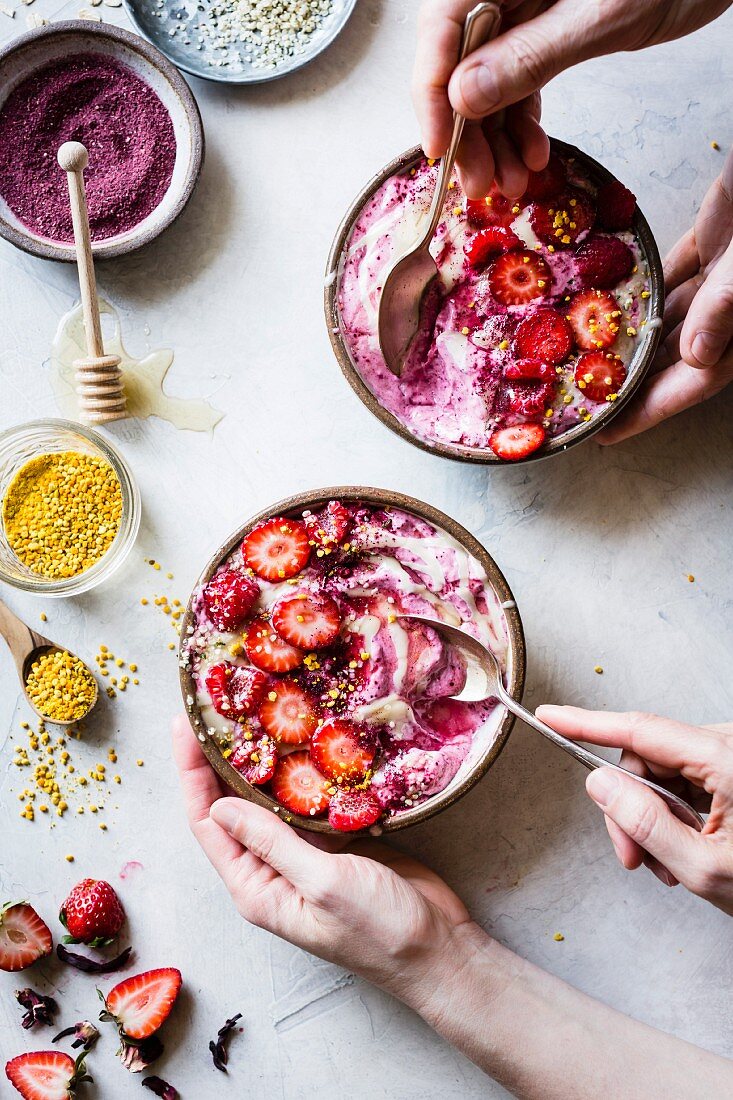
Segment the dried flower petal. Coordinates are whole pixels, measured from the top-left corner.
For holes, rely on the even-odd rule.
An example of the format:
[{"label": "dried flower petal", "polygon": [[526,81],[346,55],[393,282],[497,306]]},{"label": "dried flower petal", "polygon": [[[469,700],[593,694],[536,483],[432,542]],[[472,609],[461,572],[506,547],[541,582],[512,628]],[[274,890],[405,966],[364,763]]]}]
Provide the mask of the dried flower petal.
[{"label": "dried flower petal", "polygon": [[225,1073],[228,1062],[228,1052],[226,1046],[226,1041],[227,1037],[242,1017],[241,1012],[226,1021],[222,1028],[218,1032],[218,1037],[216,1041],[210,1041],[209,1046],[215,1067]]},{"label": "dried flower petal", "polygon": [[22,1019],[22,1028],[29,1029],[38,1023],[49,1025],[53,1023],[53,1016],[58,1010],[58,1006],[53,998],[37,993],[30,988],[17,991],[15,995],[20,1005],[27,1010]]},{"label": "dried flower petal", "polygon": [[163,1052],[163,1044],[156,1034],[154,1034],[138,1043],[131,1042],[122,1037],[122,1042],[117,1054],[123,1064],[130,1072],[135,1073],[143,1071],[147,1066],[160,1057]]},{"label": "dried flower petal", "polygon": [[71,1045],[74,1049],[83,1046],[86,1051],[89,1051],[96,1042],[100,1036],[99,1030],[89,1021],[81,1021],[74,1025],[63,1030],[51,1040],[55,1043],[70,1035],[74,1035],[74,1040]]},{"label": "dried flower petal", "polygon": [[131,946],[127,948],[114,959],[101,961],[95,960],[81,954],[70,951],[60,942],[57,946],[57,955],[60,960],[75,968],[88,973],[103,974],[113,972],[121,968],[127,962],[132,950]]},{"label": "dried flower petal", "polygon": [[156,1076],[150,1076],[142,1080],[142,1085],[155,1093],[159,1097],[163,1098],[163,1100],[177,1100],[179,1093],[173,1086]]}]

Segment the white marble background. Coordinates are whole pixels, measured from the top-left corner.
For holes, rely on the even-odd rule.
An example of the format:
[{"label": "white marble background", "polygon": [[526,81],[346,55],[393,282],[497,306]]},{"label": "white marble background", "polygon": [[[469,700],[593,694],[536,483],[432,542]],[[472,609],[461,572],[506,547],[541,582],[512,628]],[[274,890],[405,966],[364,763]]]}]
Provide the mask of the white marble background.
[{"label": "white marble background", "polygon": [[[31,897],[50,922],[67,888],[84,874],[111,879],[126,903],[139,968],[178,964],[185,975],[185,993],[167,1030],[167,1053],[157,1070],[190,1099],[259,1096],[410,1100],[447,1095],[471,1098],[507,1095],[401,1005],[244,923],[187,831],[169,753],[168,724],[179,703],[173,634],[163,616],[138,600],[164,590],[183,599],[212,549],[247,515],[295,490],[340,482],[391,487],[430,500],[469,527],[496,556],[517,596],[529,644],[528,704],[562,700],[594,707],[643,708],[703,723],[731,718],[731,490],[733,392],[611,451],[590,443],[547,463],[487,472],[427,456],[388,433],[360,404],[336,370],[321,312],[323,272],[330,240],[346,206],[367,177],[418,137],[407,92],[417,4],[361,0],[345,34],[315,65],[280,83],[246,91],[195,82],[207,132],[207,160],[200,189],[184,218],[146,252],[99,268],[100,289],[121,311],[126,344],[134,355],[162,345],[176,349],[169,389],[179,395],[206,395],[228,412],[213,437],[180,433],[163,421],[129,422],[110,430],[137,473],[146,509],[140,540],[125,570],[107,587],[80,599],[43,604],[5,589],[2,597],[33,622],[48,612],[48,633],[90,658],[101,641],[139,663],[143,684],[113,704],[77,751],[88,768],[114,737],[123,781],[105,835],[86,817],[21,822],[11,744],[24,714],[8,653],[0,652],[0,897]],[[496,768],[468,797],[438,819],[399,838],[402,846],[429,861],[460,892],[485,928],[515,950],[624,1011],[716,1050],[733,1054],[730,996],[733,956],[730,920],[678,888],[671,892],[642,870],[627,876],[615,862],[600,818],[583,793],[584,772],[529,731],[518,726]],[[548,130],[594,154],[635,190],[664,250],[687,226],[723,158],[709,143],[730,144],[733,11],[693,38],[644,53],[593,61],[555,81],[544,99]],[[0,428],[55,411],[48,383],[48,354],[58,318],[75,299],[74,270],[26,256],[0,243]],[[58,995],[65,1024],[97,1012],[94,980],[48,963],[28,977]],[[48,1040],[50,1032],[23,1033],[12,994],[19,979],[0,974],[0,1053],[3,1059]],[[90,1060],[101,1098],[141,1096],[139,1083],[116,1064],[109,1030]],[[246,1033],[234,1040],[229,1078],[212,1069],[206,1045],[227,1014],[243,1011]],[[51,18],[76,14],[77,6],[37,0],[31,11]],[[156,557],[176,580],[157,584],[146,558]],[[26,9],[12,22],[0,14],[0,33],[5,39],[21,29]],[[144,865],[137,875],[120,883],[120,868],[132,859]],[[97,10],[123,23],[122,11]]]}]

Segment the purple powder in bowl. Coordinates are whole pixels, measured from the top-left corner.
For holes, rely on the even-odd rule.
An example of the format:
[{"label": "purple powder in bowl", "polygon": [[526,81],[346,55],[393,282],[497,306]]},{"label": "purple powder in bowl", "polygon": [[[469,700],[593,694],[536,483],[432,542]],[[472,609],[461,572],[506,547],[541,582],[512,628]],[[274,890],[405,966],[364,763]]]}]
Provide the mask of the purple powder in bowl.
[{"label": "purple powder in bowl", "polygon": [[85,177],[92,240],[100,240],[121,235],[143,221],[162,201],[170,184],[176,157],[176,143],[172,117],[154,90],[129,67],[104,54],[90,53],[51,62],[20,83],[0,108],[0,194],[16,217],[37,235],[63,243],[74,241],[66,175],[55,160],[59,146],[67,141],[82,141],[90,155]]}]

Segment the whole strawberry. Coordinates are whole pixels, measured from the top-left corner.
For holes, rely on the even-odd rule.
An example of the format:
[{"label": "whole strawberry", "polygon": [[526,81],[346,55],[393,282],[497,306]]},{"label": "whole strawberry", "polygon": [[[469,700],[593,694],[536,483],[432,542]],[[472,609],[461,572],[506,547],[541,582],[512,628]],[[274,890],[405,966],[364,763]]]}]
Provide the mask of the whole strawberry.
[{"label": "whole strawberry", "polygon": [[109,883],[86,878],[74,887],[61,907],[59,918],[69,933],[63,940],[70,943],[83,943],[93,946],[99,946],[110,941],[118,934],[125,918],[125,913],[117,894]]}]

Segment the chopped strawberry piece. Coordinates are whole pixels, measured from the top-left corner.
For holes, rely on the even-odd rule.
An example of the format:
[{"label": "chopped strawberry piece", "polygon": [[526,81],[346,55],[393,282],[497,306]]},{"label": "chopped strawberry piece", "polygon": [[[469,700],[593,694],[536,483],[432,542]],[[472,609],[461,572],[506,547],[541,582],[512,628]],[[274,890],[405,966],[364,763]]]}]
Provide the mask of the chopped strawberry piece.
[{"label": "chopped strawberry piece", "polygon": [[476,233],[465,247],[465,253],[471,266],[475,268],[485,265],[491,258],[515,248],[523,247],[520,239],[511,229],[500,226],[491,226]]},{"label": "chopped strawberry piece", "polygon": [[547,306],[536,310],[521,322],[515,336],[516,349],[520,358],[537,358],[552,365],[560,364],[571,351],[573,344],[573,331],[567,320],[553,309]]},{"label": "chopped strawberry piece", "polygon": [[335,829],[348,832],[361,830],[369,827],[377,822],[382,813],[382,807],[373,793],[368,790],[361,790],[339,789],[331,799],[329,806],[328,822]]},{"label": "chopped strawberry piece", "polygon": [[205,678],[205,685],[211,699],[212,705],[217,712],[225,716],[229,716],[231,705],[228,694],[228,680],[232,666],[226,663],[221,663],[209,668]]},{"label": "chopped strawberry piece", "polygon": [[509,227],[517,215],[513,208],[518,205],[515,201],[509,199],[501,193],[494,183],[487,197],[477,200],[467,199],[466,207],[468,219],[471,224],[483,228],[494,226],[500,226]]},{"label": "chopped strawberry piece", "polygon": [[515,305],[524,304],[548,295],[551,289],[552,277],[549,267],[543,259],[535,253],[528,250],[515,250],[504,254],[494,261],[489,272],[489,283],[492,295],[501,303],[507,305]]},{"label": "chopped strawberry piece", "polygon": [[614,231],[622,231],[631,227],[636,209],[636,196],[619,181],[614,180],[602,186],[597,193],[598,221],[603,228]]},{"label": "chopped strawberry piece", "polygon": [[577,345],[582,349],[599,349],[611,346],[618,336],[621,311],[615,298],[606,291],[596,290],[587,290],[574,295],[568,307],[568,317],[574,333]]},{"label": "chopped strawberry piece", "polygon": [[270,623],[261,618],[255,618],[246,627],[243,637],[244,645],[247,656],[253,665],[266,672],[279,673],[288,672],[301,664],[304,655],[301,650],[290,645],[281,638]]},{"label": "chopped strawberry piece", "polygon": [[594,402],[603,402],[609,400],[611,396],[618,393],[627,375],[626,367],[619,357],[609,352],[589,351],[579,357],[575,370],[575,382],[587,398]]},{"label": "chopped strawberry piece", "polygon": [[242,546],[242,550],[245,562],[259,576],[268,581],[275,582],[293,577],[299,573],[307,563],[311,552],[308,532],[303,522],[282,517],[276,517],[258,526],[245,537]]},{"label": "chopped strawberry piece", "polygon": [[534,384],[528,383],[526,384],[515,384],[507,389],[507,397],[510,412],[524,420],[531,421],[542,419],[547,409],[553,402],[555,395],[555,383]]},{"label": "chopped strawberry piece", "polygon": [[545,429],[541,425],[532,423],[506,427],[494,432],[490,438],[489,445],[497,456],[508,461],[515,461],[525,458],[537,450],[544,442],[546,435]]},{"label": "chopped strawberry piece", "polygon": [[372,765],[375,757],[375,746],[358,729],[354,724],[344,719],[335,718],[326,720],[314,733],[311,742],[311,754],[316,765],[323,774],[334,780],[342,779],[355,780],[363,778]]},{"label": "chopped strawberry piece", "polygon": [[580,286],[587,288],[613,288],[631,273],[635,262],[632,249],[617,237],[598,234],[594,234],[586,239],[580,246],[575,255],[576,267]]},{"label": "chopped strawberry piece", "polygon": [[260,703],[268,684],[268,677],[256,668],[239,667],[226,663],[221,663],[210,668],[206,676],[205,684],[215,710],[225,717],[236,719],[252,714]]},{"label": "chopped strawberry piece", "polygon": [[250,575],[227,568],[218,572],[207,585],[203,593],[203,600],[209,617],[217,629],[223,631],[234,631],[249,613],[260,594],[260,587]]},{"label": "chopped strawberry piece", "polygon": [[8,903],[0,909],[0,970],[11,972],[22,970],[30,966],[40,958],[49,954],[53,947],[51,931],[35,910],[28,903]]},{"label": "chopped strawberry piece", "polygon": [[16,1091],[26,1100],[66,1100],[76,1095],[75,1085],[93,1079],[85,1073],[84,1060],[86,1052],[76,1061],[67,1054],[56,1050],[33,1052],[22,1054],[8,1061],[5,1067],[6,1076]]},{"label": "chopped strawberry piece", "polygon": [[332,500],[327,504],[326,508],[317,513],[309,513],[304,516],[304,523],[311,539],[324,547],[331,548],[341,543],[350,531],[352,524],[352,516],[348,509],[340,501]]},{"label": "chopped strawberry piece", "polygon": [[330,596],[320,593],[297,592],[293,595],[282,598],[276,605],[272,613],[272,623],[280,637],[292,645],[308,649],[321,648],[330,644],[337,638],[341,624],[341,618],[338,606]]},{"label": "chopped strawberry piece", "polygon": [[69,933],[64,942],[77,942],[95,945],[107,942],[119,933],[125,918],[124,910],[115,889],[106,881],[87,878],[78,883],[71,891],[61,906],[59,918]]},{"label": "chopped strawberry piece", "polygon": [[538,172],[530,171],[528,185],[522,199],[526,201],[534,201],[554,198],[558,196],[564,191],[567,180],[567,172],[564,163],[556,153],[551,152],[547,167]]},{"label": "chopped strawberry piece", "polygon": [[313,817],[321,814],[328,808],[329,798],[327,791],[330,782],[316,767],[307,751],[303,750],[290,753],[279,760],[272,782],[272,792],[277,801],[286,808],[299,815]]},{"label": "chopped strawberry piece", "polygon": [[271,780],[274,774],[278,759],[277,747],[273,739],[266,734],[251,741],[243,741],[235,750],[229,758],[229,762],[251,785],[261,785]]},{"label": "chopped strawberry piece", "polygon": [[104,999],[107,1013],[112,1016],[122,1032],[130,1038],[139,1040],[147,1038],[159,1029],[168,1017],[182,985],[182,977],[180,971],[174,968],[160,968],[127,978],[115,986]]},{"label": "chopped strawberry piece", "polygon": [[585,191],[569,190],[558,200],[533,203],[530,213],[530,221],[537,236],[543,241],[557,248],[568,247],[575,243],[581,235],[592,227],[595,219],[595,209],[592,201]]},{"label": "chopped strawberry piece", "polygon": [[504,371],[504,377],[509,380],[544,381],[556,380],[557,374],[553,365],[536,358],[518,359],[507,365]]},{"label": "chopped strawberry piece", "polygon": [[284,680],[272,684],[269,692],[259,711],[259,720],[263,728],[273,737],[286,744],[300,744],[308,741],[317,727],[318,721],[313,698],[295,682]]}]

